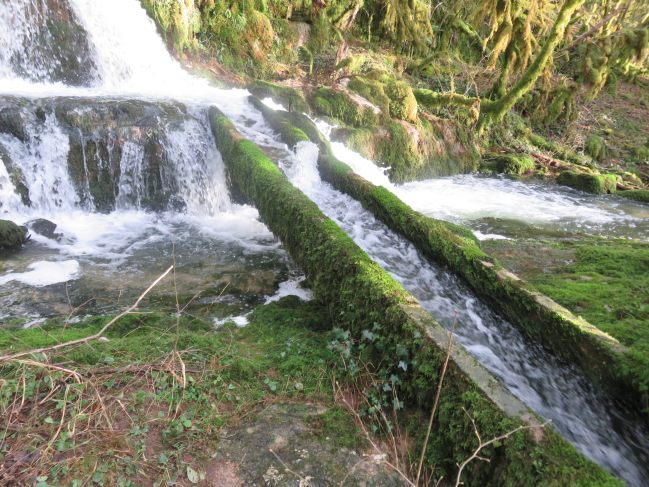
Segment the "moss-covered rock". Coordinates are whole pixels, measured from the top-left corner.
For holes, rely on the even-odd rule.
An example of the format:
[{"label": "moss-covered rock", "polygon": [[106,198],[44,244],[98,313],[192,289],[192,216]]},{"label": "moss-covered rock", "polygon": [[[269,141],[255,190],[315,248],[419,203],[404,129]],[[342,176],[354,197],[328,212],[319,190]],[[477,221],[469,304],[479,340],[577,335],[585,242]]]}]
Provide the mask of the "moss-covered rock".
[{"label": "moss-covered rock", "polygon": [[247,85],[246,88],[252,94],[262,99],[269,97],[275,102],[282,105],[289,112],[294,111],[307,113],[311,113],[310,107],[305,98],[303,92],[294,88],[282,86],[260,80],[255,80]]},{"label": "moss-covered rock", "polygon": [[348,85],[348,89],[352,90],[380,108],[382,121],[387,121],[390,115],[390,100],[384,90],[385,85],[375,80],[358,76],[354,78]]},{"label": "moss-covered rock", "polygon": [[384,90],[390,101],[390,117],[407,121],[411,123],[415,123],[417,119],[417,101],[409,84],[404,81],[394,81],[386,85]]},{"label": "moss-covered rock", "polygon": [[621,191],[618,193],[619,195],[632,200],[640,202],[649,203],[649,190],[629,190],[625,191]]},{"label": "moss-covered rock", "polygon": [[7,220],[0,220],[0,249],[12,249],[20,247],[27,239],[27,228],[23,226],[19,226],[12,222]]},{"label": "moss-covered rock", "polygon": [[339,127],[332,132],[332,140],[342,141],[349,147],[382,167],[390,167],[387,173],[391,181],[398,183],[473,172],[477,169],[480,159],[474,140],[473,134],[467,129],[452,121],[436,119],[429,120],[421,118],[416,125],[403,121],[392,121],[383,127],[361,128]]},{"label": "moss-covered rock", "polygon": [[556,182],[579,190],[594,194],[598,194],[615,193],[617,188],[617,179],[615,175],[606,174],[608,175],[580,173],[569,171],[561,173],[556,179]]},{"label": "moss-covered rock", "polygon": [[585,153],[597,161],[601,161],[605,158],[606,154],[606,146],[605,142],[603,138],[598,136],[593,136],[587,140],[584,149]]},{"label": "moss-covered rock", "polygon": [[310,98],[314,111],[318,114],[338,119],[354,127],[373,126],[379,122],[378,116],[373,107],[355,100],[343,91],[320,87],[313,90]]},{"label": "moss-covered rock", "polygon": [[491,163],[491,166],[495,172],[513,175],[519,175],[534,169],[534,162],[532,158],[526,154],[506,154],[501,156],[500,156]]}]

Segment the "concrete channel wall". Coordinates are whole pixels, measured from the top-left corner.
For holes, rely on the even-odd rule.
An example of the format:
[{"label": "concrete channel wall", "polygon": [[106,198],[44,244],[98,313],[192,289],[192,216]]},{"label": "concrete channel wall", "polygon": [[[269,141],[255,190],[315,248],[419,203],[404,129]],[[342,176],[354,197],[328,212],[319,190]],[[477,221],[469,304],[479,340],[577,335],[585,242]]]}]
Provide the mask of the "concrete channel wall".
[{"label": "concrete channel wall", "polygon": [[301,129],[320,149],[318,168],[322,178],[340,191],[350,195],[394,231],[411,241],[427,259],[447,267],[462,278],[495,312],[502,315],[554,354],[580,366],[591,379],[596,380],[637,410],[643,410],[649,402],[646,386],[646,372],[649,368],[646,358],[633,354],[616,340],[558,304],[512,273],[503,268],[496,259],[483,252],[472,232],[449,222],[433,219],[413,210],[386,188],[374,185],[357,174],[347,165],[335,158],[329,144],[308,117],[301,114],[272,110],[254,97],[249,97],[252,104],[261,110],[267,121],[277,130],[282,123],[282,133],[287,132],[289,123],[293,124],[292,130]]},{"label": "concrete channel wall", "polygon": [[[334,323],[360,337],[364,330],[379,330],[387,344],[380,349],[369,347],[370,358],[375,363],[381,363],[399,376],[398,388],[400,396],[412,408],[430,411],[445,358],[449,335],[383,268],[369,258],[340,227],[324,215],[308,197],[292,185],[276,166],[252,143],[244,138],[224,114],[212,106],[209,116],[213,133],[227,169],[227,178],[232,188],[258,209],[262,220],[281,241],[299,266],[304,270],[316,300],[327,308]],[[478,446],[470,415],[483,439],[496,437],[521,425],[538,426],[537,417],[469,355],[460,344],[455,341],[426,458],[453,479],[458,464]],[[620,486],[624,485],[579,453],[551,429],[532,428],[521,431],[505,440],[496,448],[489,447],[480,453],[491,461],[475,461],[469,464],[462,478],[468,486]],[[405,372],[397,367],[399,358],[403,359],[405,353],[411,365]],[[306,134],[293,127],[292,138],[307,141]],[[426,427],[422,425],[412,435],[421,441]],[[282,134],[280,119],[271,124]]]}]

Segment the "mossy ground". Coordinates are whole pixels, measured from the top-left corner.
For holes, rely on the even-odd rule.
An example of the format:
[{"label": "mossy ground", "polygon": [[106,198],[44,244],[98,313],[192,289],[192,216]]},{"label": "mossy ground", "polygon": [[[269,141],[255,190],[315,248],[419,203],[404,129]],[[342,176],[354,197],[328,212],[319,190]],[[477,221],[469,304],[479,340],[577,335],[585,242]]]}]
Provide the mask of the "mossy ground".
[{"label": "mossy ground", "polygon": [[[618,340],[622,344],[630,348],[632,355],[644,357],[645,363],[649,356],[649,244],[619,239],[587,239],[589,240],[491,241],[483,242],[483,248],[497,257],[508,268],[518,273],[545,294],[560,304]],[[645,377],[648,371],[641,371]]]},{"label": "mossy ground", "polygon": [[[311,417],[318,430],[334,444],[363,452],[367,446],[366,439],[347,408],[335,404],[334,379],[346,390],[350,377],[339,366],[339,357],[327,347],[334,338],[326,310],[291,295],[254,311],[247,326],[240,329],[233,325],[215,331],[212,324],[194,318],[160,314],[126,316],[115,323],[104,335],[107,339],[59,353],[37,354],[24,357],[28,362],[4,362],[0,369],[0,409],[9,422],[3,432],[0,458],[12,474],[3,480],[38,478],[39,485],[79,485],[92,479],[95,485],[113,486],[156,485],[161,481],[187,485],[187,467],[203,475],[219,457],[219,439],[225,432],[255,419],[258,414],[274,403],[306,402],[320,405],[325,413]],[[98,332],[110,317],[100,317],[65,326],[58,324],[28,330],[0,329],[0,355],[85,337]],[[37,461],[31,464],[20,460],[22,452],[31,453]],[[80,380],[76,382],[70,371],[77,373]],[[68,371],[55,370],[58,365]]]}]

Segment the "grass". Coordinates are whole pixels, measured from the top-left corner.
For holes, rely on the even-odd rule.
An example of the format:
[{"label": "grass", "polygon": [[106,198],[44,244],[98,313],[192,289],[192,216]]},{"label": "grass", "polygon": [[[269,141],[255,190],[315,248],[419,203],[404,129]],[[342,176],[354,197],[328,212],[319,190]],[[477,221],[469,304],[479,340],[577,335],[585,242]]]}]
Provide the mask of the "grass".
[{"label": "grass", "polygon": [[[332,337],[324,311],[293,296],[255,310],[247,327],[239,329],[234,325],[215,331],[211,323],[161,314],[125,316],[105,333],[106,341],[94,341],[91,348],[85,344],[60,354],[28,356],[21,362],[4,362],[0,369],[0,409],[7,420],[0,431],[0,477],[5,483],[15,482],[44,487],[57,484],[78,487],[88,483],[103,486],[161,485],[169,482],[184,485],[192,470],[200,477],[212,459],[220,435],[278,401],[312,401],[332,408],[335,403],[332,378],[336,357],[327,346]],[[50,325],[28,330],[0,330],[0,350],[12,353],[96,334],[109,318],[94,318],[69,326]],[[342,443],[361,446],[359,432],[349,414],[337,407],[323,416],[322,432],[345,431]]]}]

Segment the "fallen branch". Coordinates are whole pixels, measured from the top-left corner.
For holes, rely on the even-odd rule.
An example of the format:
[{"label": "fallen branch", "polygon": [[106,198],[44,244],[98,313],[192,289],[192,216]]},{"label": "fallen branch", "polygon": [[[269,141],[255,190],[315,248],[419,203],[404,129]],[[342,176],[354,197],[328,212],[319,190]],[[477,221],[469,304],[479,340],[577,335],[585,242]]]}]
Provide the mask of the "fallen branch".
[{"label": "fallen branch", "polygon": [[535,428],[543,428],[552,420],[549,420],[540,425],[522,425],[498,437],[492,439],[484,443],[483,444],[474,421],[464,408],[462,408],[472,423],[474,430],[479,442],[479,446],[467,460],[463,462],[459,469],[455,485],[457,487],[461,484],[461,475],[464,468],[470,461],[476,458],[489,462],[489,459],[477,456],[484,447],[507,438],[513,434],[521,430]]},{"label": "fallen branch", "polygon": [[142,293],[133,306],[117,316],[110,321],[96,334],[85,338],[51,346],[27,351],[0,357],[0,362],[16,359],[23,356],[59,349],[73,345],[83,343],[88,345],[88,341],[99,339],[107,329],[122,317],[127,315],[137,308],[142,299],[150,292],[152,288],[156,285],[172,270],[174,266],[171,267],[147,288],[147,290]]}]

